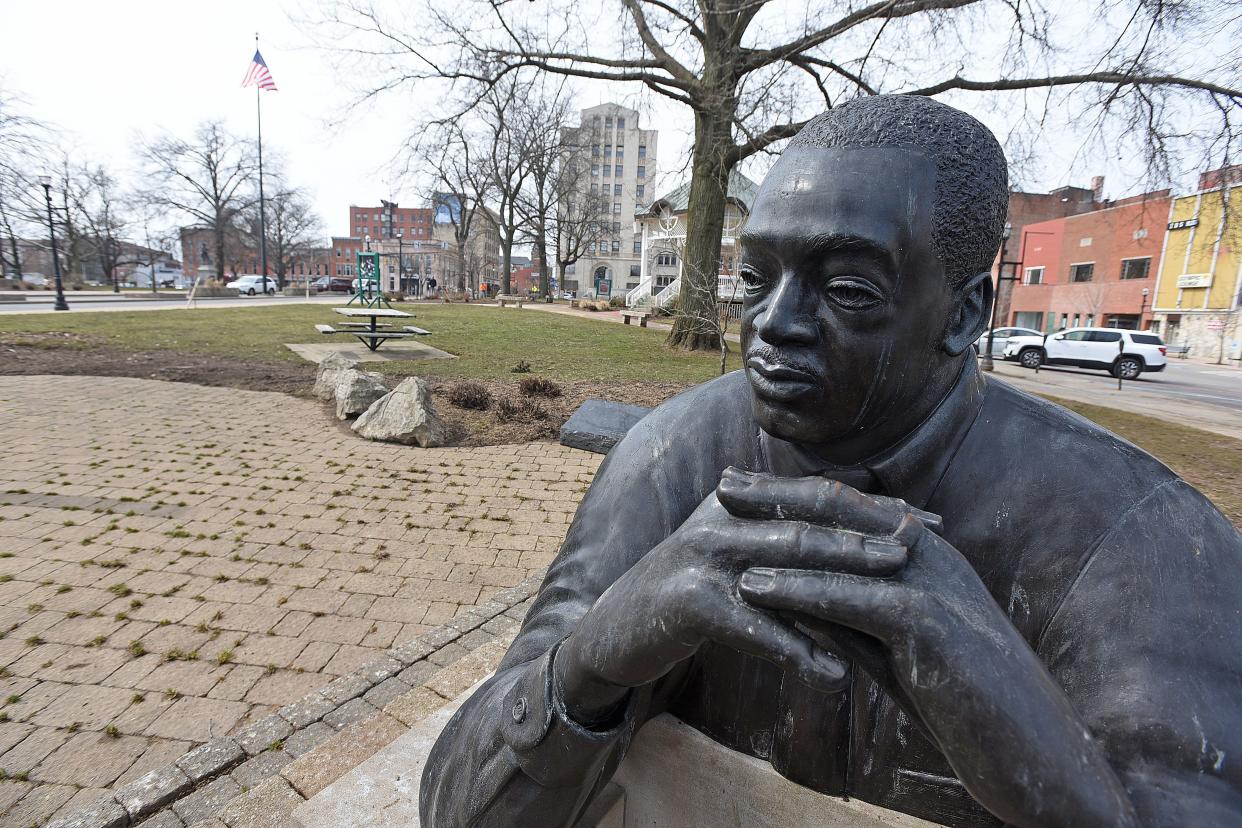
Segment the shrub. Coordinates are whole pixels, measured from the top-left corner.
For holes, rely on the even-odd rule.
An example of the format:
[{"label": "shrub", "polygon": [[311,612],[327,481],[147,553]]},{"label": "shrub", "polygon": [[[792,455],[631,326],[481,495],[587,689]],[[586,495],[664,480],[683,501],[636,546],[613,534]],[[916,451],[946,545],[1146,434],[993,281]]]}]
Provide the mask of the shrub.
[{"label": "shrub", "polygon": [[503,422],[514,422],[546,419],[549,413],[536,402],[525,397],[521,397],[517,399],[503,398],[497,401],[495,408],[497,418]]},{"label": "shrub", "polygon": [[625,298],[619,295],[617,296],[612,296],[608,301],[609,307],[614,309],[623,308],[625,307]]},{"label": "shrub", "polygon": [[535,396],[551,398],[562,396],[562,389],[555,381],[542,377],[528,377],[519,381],[519,389],[522,394],[529,397]]},{"label": "shrub", "polygon": [[519,360],[517,364],[511,369],[511,373],[530,373],[531,369],[530,363],[525,360]]},{"label": "shrub", "polygon": [[480,383],[472,381],[463,381],[453,385],[449,391],[448,396],[451,403],[460,408],[475,410],[486,410],[492,405],[492,397],[487,388]]}]

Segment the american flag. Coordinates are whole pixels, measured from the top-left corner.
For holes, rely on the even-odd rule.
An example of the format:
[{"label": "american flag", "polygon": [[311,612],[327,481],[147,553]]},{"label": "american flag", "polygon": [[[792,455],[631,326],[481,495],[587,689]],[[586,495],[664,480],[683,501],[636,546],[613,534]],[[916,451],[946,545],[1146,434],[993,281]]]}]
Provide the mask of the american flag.
[{"label": "american flag", "polygon": [[277,87],[259,51],[257,49],[242,84],[243,88],[256,84],[260,89],[268,91],[276,91]]}]

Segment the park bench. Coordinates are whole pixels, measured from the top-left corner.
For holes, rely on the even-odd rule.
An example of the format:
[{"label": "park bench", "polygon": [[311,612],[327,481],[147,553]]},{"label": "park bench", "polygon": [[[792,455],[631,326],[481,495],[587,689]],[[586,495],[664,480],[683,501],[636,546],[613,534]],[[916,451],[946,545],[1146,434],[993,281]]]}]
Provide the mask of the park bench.
[{"label": "park bench", "polygon": [[1176,356],[1182,359],[1186,359],[1191,349],[1191,345],[1168,345],[1166,348],[1167,355]]},{"label": "park bench", "polygon": [[632,319],[637,319],[641,327],[647,327],[648,320],[651,315],[650,311],[644,310],[635,310],[628,309],[620,311],[624,324],[629,325]]},{"label": "park bench", "polygon": [[498,305],[503,308],[507,306],[507,304],[514,304],[519,309],[523,308],[524,300],[522,297],[514,295],[498,294],[496,298]]},{"label": "park bench", "polygon": [[430,335],[429,331],[413,325],[404,326],[403,330],[415,336],[421,336]]}]

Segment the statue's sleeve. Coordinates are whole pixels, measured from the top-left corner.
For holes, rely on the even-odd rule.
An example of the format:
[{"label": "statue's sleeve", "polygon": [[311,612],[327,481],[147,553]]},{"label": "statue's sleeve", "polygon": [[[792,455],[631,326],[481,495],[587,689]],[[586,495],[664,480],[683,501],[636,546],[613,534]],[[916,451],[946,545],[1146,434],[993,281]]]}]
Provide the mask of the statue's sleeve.
[{"label": "statue's sleeve", "polygon": [[[569,718],[553,690],[550,667],[556,649],[605,590],[688,517],[720,478],[710,451],[673,424],[662,409],[640,422],[608,456],[583,500],[525,622],[497,672],[460,709],[442,733],[428,759],[419,796],[423,826],[569,826],[615,770],[633,733],[654,713],[651,700],[659,686],[631,690],[621,714],[604,730],[589,730]],[[669,434],[678,434],[679,445],[670,451]]]},{"label": "statue's sleeve", "polygon": [[1196,490],[1176,478],[1158,487],[1128,509],[1089,552],[1078,576],[1041,637],[1038,650],[1118,772],[1144,825],[1242,825],[1242,576],[1242,534]]}]

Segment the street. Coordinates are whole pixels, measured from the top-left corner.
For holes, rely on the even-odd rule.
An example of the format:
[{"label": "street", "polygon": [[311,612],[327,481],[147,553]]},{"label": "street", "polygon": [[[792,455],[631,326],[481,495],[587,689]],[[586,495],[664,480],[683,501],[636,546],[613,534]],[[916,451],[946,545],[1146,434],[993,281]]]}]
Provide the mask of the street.
[{"label": "street", "polygon": [[[185,296],[170,299],[138,298],[139,294],[83,293],[65,293],[72,312],[151,310],[164,310],[185,308]],[[338,293],[310,296],[292,296],[217,298],[201,298],[195,301],[200,308],[247,307],[295,303],[346,304],[352,295]],[[6,302],[7,295],[0,295],[0,313],[47,313],[53,310],[54,294],[49,292],[36,294],[26,293],[26,301]]]}]

